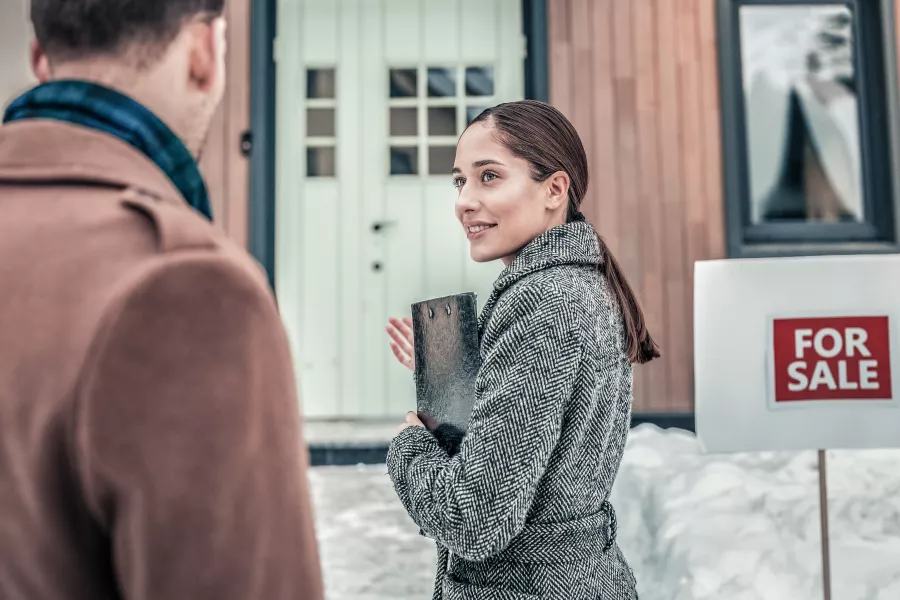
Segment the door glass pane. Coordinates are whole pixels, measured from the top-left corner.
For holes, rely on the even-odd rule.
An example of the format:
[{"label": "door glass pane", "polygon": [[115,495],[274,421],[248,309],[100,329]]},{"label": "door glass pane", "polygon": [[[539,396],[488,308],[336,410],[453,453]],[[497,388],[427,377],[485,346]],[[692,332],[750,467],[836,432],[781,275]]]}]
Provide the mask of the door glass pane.
[{"label": "door glass pane", "polygon": [[389,89],[391,98],[404,98],[417,96],[417,74],[415,69],[389,69]]},{"label": "door glass pane", "polygon": [[453,107],[428,107],[428,135],[433,136],[456,135],[457,131],[456,122],[456,109]]},{"label": "door glass pane", "polygon": [[471,122],[486,109],[486,107],[480,106],[470,106],[466,108],[466,121],[467,125]]},{"label": "door glass pane", "polygon": [[414,136],[418,134],[417,119],[417,108],[390,108],[390,136]]},{"label": "door glass pane", "polygon": [[428,68],[428,97],[452,97],[456,96],[456,83],[455,70],[447,68]]},{"label": "door glass pane", "polygon": [[307,136],[312,137],[335,137],[335,108],[309,108],[307,111]]},{"label": "door glass pane", "polygon": [[413,175],[418,174],[418,149],[414,146],[396,146],[390,148],[390,175]]},{"label": "door glass pane", "polygon": [[307,98],[312,99],[331,99],[335,98],[335,70],[331,68],[329,69],[307,69]]},{"label": "door glass pane", "polygon": [[859,222],[865,219],[862,177],[857,86],[852,36],[854,15],[846,5],[836,4],[745,5],[740,8],[741,52],[744,104],[744,130],[746,138],[751,222],[755,224],[778,222]]},{"label": "door glass pane", "polygon": [[470,67],[466,69],[465,82],[466,96],[492,96],[494,93],[494,72],[492,67]]},{"label": "door glass pane", "polygon": [[433,146],[429,148],[429,174],[434,175],[450,175],[452,170],[455,157],[456,150],[455,146]]},{"label": "door glass pane", "polygon": [[336,173],[336,160],[334,147],[307,147],[307,177],[334,177]]}]

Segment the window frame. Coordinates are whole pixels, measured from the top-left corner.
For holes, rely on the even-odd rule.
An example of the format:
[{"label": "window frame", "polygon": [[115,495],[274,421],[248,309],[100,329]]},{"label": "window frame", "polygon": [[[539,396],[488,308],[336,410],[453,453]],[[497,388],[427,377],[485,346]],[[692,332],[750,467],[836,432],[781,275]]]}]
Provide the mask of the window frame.
[{"label": "window frame", "polygon": [[[894,49],[892,1],[874,2],[854,0],[717,0],[718,53],[721,105],[722,151],[726,234],[729,257],[784,256],[831,254],[898,252],[895,176],[896,136],[891,130],[895,117],[896,97],[891,92],[896,85],[896,53]],[[865,222],[861,223],[815,223],[801,222],[753,224],[750,220],[749,164],[742,74],[740,12],[742,6],[816,5],[846,5],[853,14],[852,54],[858,85],[857,97]],[[890,28],[882,20],[890,22]]]}]

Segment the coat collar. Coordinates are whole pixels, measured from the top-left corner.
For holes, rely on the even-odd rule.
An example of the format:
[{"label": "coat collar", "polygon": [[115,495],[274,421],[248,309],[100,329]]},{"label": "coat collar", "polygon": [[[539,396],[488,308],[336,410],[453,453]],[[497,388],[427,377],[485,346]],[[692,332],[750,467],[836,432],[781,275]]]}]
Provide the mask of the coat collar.
[{"label": "coat collar", "polygon": [[493,290],[482,311],[479,321],[479,332],[483,334],[483,329],[491,315],[496,304],[503,292],[518,281],[534,273],[552,267],[564,265],[576,265],[597,267],[602,263],[603,259],[594,228],[591,224],[582,221],[569,223],[555,227],[538,236],[524,247],[515,258],[501,273],[494,284]]},{"label": "coat collar", "polygon": [[576,265],[598,266],[602,261],[602,256],[593,226],[586,222],[573,222],[555,227],[538,236],[524,247],[515,258],[501,273],[494,285],[495,290],[502,292],[517,281],[540,270],[565,264]]},{"label": "coat collar", "polygon": [[25,92],[10,104],[4,115],[4,123],[41,120],[55,120],[99,131],[124,141],[139,151],[165,173],[187,203],[211,221],[212,215],[207,188],[196,161],[182,141],[167,125],[148,109],[130,97],[111,88],[88,81],[74,80],[55,80],[37,86]]},{"label": "coat collar", "polygon": [[89,128],[53,120],[35,119],[6,124],[0,127],[0,182],[25,183],[80,183],[118,188],[136,187],[150,191],[157,195],[187,205],[181,195],[163,171],[133,146],[111,135]]}]

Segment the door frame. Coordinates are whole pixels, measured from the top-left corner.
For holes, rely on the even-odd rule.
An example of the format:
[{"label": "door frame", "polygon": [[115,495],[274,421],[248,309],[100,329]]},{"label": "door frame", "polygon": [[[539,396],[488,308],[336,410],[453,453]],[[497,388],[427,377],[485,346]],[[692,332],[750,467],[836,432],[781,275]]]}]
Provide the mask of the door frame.
[{"label": "door frame", "polygon": [[[276,238],[275,234],[276,204],[276,62],[277,0],[252,0],[251,18],[250,65],[250,132],[246,141],[250,149],[249,230],[249,250],[266,271],[270,285],[275,294],[275,270]],[[547,28],[547,0],[522,0],[523,32],[526,37],[527,51],[524,66],[525,98],[549,102],[549,78]]]}]

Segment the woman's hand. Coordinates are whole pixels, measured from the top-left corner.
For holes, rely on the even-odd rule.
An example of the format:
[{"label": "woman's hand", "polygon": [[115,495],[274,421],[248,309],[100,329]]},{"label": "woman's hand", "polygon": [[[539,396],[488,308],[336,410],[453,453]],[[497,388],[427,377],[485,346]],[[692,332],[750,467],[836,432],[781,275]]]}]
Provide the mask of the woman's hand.
[{"label": "woman's hand", "polygon": [[409,411],[406,416],[406,422],[399,427],[397,431],[401,432],[408,427],[412,427],[414,426],[421,427],[425,427],[415,412]]},{"label": "woman's hand", "polygon": [[412,318],[399,319],[395,318],[390,318],[386,330],[390,337],[390,346],[398,362],[413,371],[415,370],[414,353],[414,341],[412,325]]}]

